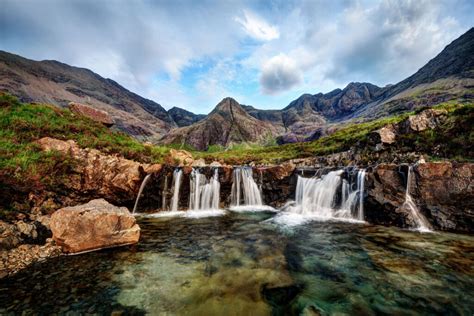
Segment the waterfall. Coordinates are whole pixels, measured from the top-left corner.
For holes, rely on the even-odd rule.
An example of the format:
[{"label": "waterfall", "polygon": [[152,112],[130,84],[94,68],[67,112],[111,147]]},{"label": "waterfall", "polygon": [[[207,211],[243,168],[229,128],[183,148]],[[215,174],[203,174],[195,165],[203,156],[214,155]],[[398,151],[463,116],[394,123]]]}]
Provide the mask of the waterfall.
[{"label": "waterfall", "polygon": [[240,206],[243,198],[244,205],[253,206],[263,206],[262,200],[261,193],[258,186],[254,180],[252,174],[252,168],[246,167],[236,167],[233,171],[233,182],[231,192],[231,206]]},{"label": "waterfall", "polygon": [[140,197],[147,183],[150,178],[151,174],[147,174],[149,175],[146,175],[140,186],[139,190],[134,206],[132,213],[135,213],[137,208]]},{"label": "waterfall", "polygon": [[171,211],[177,211],[178,209],[179,198],[180,186],[181,186],[182,170],[180,169],[175,169],[173,173],[173,193],[171,207]]},{"label": "waterfall", "polygon": [[203,176],[198,169],[193,169],[190,179],[190,193],[189,210],[215,210],[219,209],[220,185],[218,176],[218,169],[215,169],[213,177],[208,182],[204,174]]},{"label": "waterfall", "polygon": [[349,212],[351,214],[357,214],[356,219],[360,220],[364,220],[363,204],[365,184],[365,170],[357,170],[357,175],[355,183],[350,182],[351,178],[349,176],[349,183],[345,178],[342,183],[341,202],[341,210],[345,212]]},{"label": "waterfall", "polygon": [[298,175],[295,197],[296,206],[292,208],[292,212],[298,213],[302,215],[310,215],[323,218],[329,218],[336,217],[336,211],[335,207],[337,191],[341,184],[341,178],[342,170],[330,172],[326,175],[320,178],[305,178]]},{"label": "waterfall", "polygon": [[431,231],[431,226],[425,217],[421,214],[411,196],[409,192],[410,190],[412,178],[412,166],[409,166],[408,171],[407,178],[407,182],[405,194],[405,201],[402,207],[406,207],[411,213],[415,222],[417,230],[427,232]]},{"label": "waterfall", "polygon": [[336,170],[320,177],[304,178],[298,174],[295,196],[295,202],[293,206],[287,207],[290,212],[299,214],[305,216],[312,216],[320,218],[332,218],[353,219],[363,221],[363,203],[365,175],[365,170],[357,170],[356,182],[352,181],[350,176],[348,180],[341,178],[345,170]]}]

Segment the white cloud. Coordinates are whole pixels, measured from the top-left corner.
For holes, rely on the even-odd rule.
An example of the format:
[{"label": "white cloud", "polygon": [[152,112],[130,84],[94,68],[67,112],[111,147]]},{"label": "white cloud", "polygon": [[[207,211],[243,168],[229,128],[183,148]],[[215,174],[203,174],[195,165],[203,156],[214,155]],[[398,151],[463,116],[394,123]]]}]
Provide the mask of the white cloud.
[{"label": "white cloud", "polygon": [[262,66],[262,70],[260,78],[260,83],[262,88],[262,92],[266,94],[277,94],[293,87],[302,81],[302,74],[300,70],[297,66],[294,60],[283,54],[281,54],[271,58]]},{"label": "white cloud", "polygon": [[237,17],[234,18],[242,27],[247,34],[251,37],[258,40],[263,41],[268,41],[273,40],[279,38],[280,34],[278,28],[267,23],[264,19],[253,13],[247,10],[243,10],[243,18]]}]

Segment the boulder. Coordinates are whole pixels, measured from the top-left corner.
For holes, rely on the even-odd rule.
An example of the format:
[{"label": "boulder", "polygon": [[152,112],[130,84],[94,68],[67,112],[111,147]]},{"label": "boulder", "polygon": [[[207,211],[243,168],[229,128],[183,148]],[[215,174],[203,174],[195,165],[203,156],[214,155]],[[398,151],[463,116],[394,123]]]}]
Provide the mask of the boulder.
[{"label": "boulder", "polygon": [[110,127],[114,124],[114,122],[112,118],[107,112],[82,104],[74,102],[70,102],[69,105],[69,109],[73,112],[80,115],[84,116],[92,120],[103,124]]},{"label": "boulder", "polygon": [[442,123],[447,116],[447,110],[427,109],[416,115],[410,116],[404,121],[400,125],[405,128],[405,132],[415,131],[416,132],[420,132],[429,129],[433,129],[437,127],[441,123]]},{"label": "boulder", "polygon": [[206,165],[206,163],[204,159],[200,158],[201,159],[194,160],[192,164],[193,167],[205,167]]},{"label": "boulder", "polygon": [[192,165],[194,161],[192,154],[187,151],[183,150],[179,150],[171,149],[169,153],[166,157],[165,160],[167,164],[174,166],[182,167],[187,166],[192,166]]},{"label": "boulder", "polygon": [[51,216],[50,226],[53,234],[53,238],[57,245],[61,246],[63,251],[67,253],[76,253],[132,244],[137,243],[140,235],[140,229],[133,215],[124,207],[117,207],[109,203],[103,199],[97,199],[85,204],[72,207],[68,207],[60,209]]}]

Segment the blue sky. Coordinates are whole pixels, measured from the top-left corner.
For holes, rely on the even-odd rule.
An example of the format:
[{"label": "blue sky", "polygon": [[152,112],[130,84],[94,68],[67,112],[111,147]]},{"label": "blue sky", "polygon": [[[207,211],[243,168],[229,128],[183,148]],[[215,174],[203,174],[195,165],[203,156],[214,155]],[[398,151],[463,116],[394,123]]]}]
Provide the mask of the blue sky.
[{"label": "blue sky", "polygon": [[473,26],[474,16],[474,0],[365,1],[278,1],[227,1],[69,0],[1,0],[0,19],[0,48],[35,60],[54,59],[76,66],[85,67],[114,80],[131,90],[168,108],[178,106],[197,113],[208,113],[223,97],[232,96],[241,103],[265,109],[282,108],[302,94],[324,92],[343,87],[352,81],[370,82],[382,86],[400,81],[415,72],[453,40]]}]

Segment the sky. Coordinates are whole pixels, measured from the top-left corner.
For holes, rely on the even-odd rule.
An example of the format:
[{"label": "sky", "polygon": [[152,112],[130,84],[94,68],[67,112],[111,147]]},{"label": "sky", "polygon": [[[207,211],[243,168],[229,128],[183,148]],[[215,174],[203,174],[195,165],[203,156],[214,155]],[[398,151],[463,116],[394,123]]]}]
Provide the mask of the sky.
[{"label": "sky", "polygon": [[349,82],[369,82],[382,86],[395,83],[412,74],[440,52],[445,46],[471,28],[474,20],[474,0],[416,0],[412,1],[390,0],[381,1],[345,0],[338,1],[324,0],[299,1],[285,0],[248,1],[244,0],[185,1],[115,0],[0,0],[0,49],[36,60],[53,59],[75,66],[88,68],[104,77],[113,79],[128,89],[160,104],[167,109],[176,106],[198,113],[209,113],[223,97],[231,96],[241,103],[264,109],[281,109],[304,93],[328,92],[336,88],[344,88]]}]

